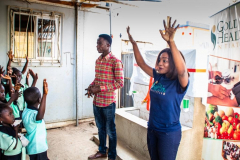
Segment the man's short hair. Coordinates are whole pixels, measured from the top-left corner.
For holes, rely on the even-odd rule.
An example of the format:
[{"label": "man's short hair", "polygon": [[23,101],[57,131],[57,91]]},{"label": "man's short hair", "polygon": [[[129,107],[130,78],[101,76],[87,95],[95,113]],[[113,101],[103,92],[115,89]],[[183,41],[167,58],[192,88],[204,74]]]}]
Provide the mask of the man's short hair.
[{"label": "man's short hair", "polygon": [[110,47],[112,43],[112,39],[110,35],[106,34],[100,34],[99,37],[100,39],[100,37],[105,39],[107,42],[108,40],[108,42],[110,45]]},{"label": "man's short hair", "polygon": [[39,98],[41,97],[41,94],[38,88],[34,87],[30,87],[26,89],[23,93],[24,99],[28,105],[33,105],[37,103]]}]

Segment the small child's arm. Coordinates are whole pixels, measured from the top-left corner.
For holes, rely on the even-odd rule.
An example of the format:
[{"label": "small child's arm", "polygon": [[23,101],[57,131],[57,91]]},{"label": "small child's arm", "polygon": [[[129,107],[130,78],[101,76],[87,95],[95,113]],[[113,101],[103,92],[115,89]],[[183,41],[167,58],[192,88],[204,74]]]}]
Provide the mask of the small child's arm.
[{"label": "small child's arm", "polygon": [[33,81],[31,87],[35,87],[36,84],[38,79],[38,74],[36,72],[36,74],[30,69],[29,68],[29,72],[33,79]]},{"label": "small child's arm", "polygon": [[0,66],[0,74],[3,75],[5,71],[1,65]]},{"label": "small child's arm", "polygon": [[1,65],[0,66],[0,82],[1,84],[2,77],[5,71]]},{"label": "small child's arm", "polygon": [[[9,88],[9,95],[11,96],[14,91],[14,88],[12,84],[12,80],[10,79],[8,80]],[[17,85],[17,84],[16,83],[16,85]]]},{"label": "small child's arm", "polygon": [[28,81],[29,77],[29,73],[30,74],[28,70],[26,78],[26,83],[28,87],[29,85],[29,79]]},{"label": "small child's arm", "polygon": [[22,71],[22,75],[23,74],[26,72],[28,65],[28,60],[29,62],[28,57],[26,54],[26,62]]},{"label": "small child's arm", "polygon": [[11,49],[8,53],[8,57],[9,59],[7,65],[7,71],[10,71],[11,67],[11,63],[13,60],[13,58],[14,54],[13,56]]},{"label": "small child's arm", "polygon": [[3,74],[1,74],[1,78],[8,80],[7,81],[7,85],[4,86],[9,88],[8,89],[7,91],[6,89],[6,93],[9,93],[10,97],[11,95],[12,92],[11,92],[13,89],[11,77],[7,74],[8,75],[3,76]]},{"label": "small child's arm", "polygon": [[40,106],[38,112],[37,116],[36,117],[36,121],[42,120],[44,116],[45,112],[46,104],[46,99],[48,92],[48,85],[46,81],[46,79],[44,79],[43,82],[43,94]]},{"label": "small child's arm", "polygon": [[18,135],[20,124],[16,125],[18,126],[14,126],[15,134],[16,144],[14,148],[12,149],[16,149],[18,142]]},{"label": "small child's arm", "polygon": [[[12,104],[12,102],[16,101],[20,95],[20,93],[18,91],[15,91],[15,92],[11,93],[11,97],[7,103],[7,105],[9,105],[10,106]],[[11,92],[11,91],[10,91]]]}]

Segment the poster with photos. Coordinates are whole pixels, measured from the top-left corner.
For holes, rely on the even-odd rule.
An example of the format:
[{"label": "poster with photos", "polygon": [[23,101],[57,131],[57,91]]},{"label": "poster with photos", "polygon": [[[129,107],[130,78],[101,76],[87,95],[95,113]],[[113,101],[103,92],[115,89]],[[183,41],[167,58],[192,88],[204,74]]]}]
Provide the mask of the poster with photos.
[{"label": "poster with photos", "polygon": [[222,158],[225,160],[239,160],[240,158],[240,142],[232,141],[223,141],[222,144]]},{"label": "poster with photos", "polygon": [[240,61],[227,59],[228,58],[222,58],[214,56],[209,56],[208,73],[209,71],[207,101],[205,122],[204,135],[205,138],[219,139],[240,140],[240,107],[239,109],[240,101]]},{"label": "poster with photos", "polygon": [[205,117],[204,135],[202,157],[203,160],[221,159],[226,160],[239,160],[240,130],[240,59],[240,43],[239,32],[240,21],[238,21],[240,16],[240,3],[237,3],[224,9],[212,16],[212,22],[210,29],[212,48],[209,56],[208,71],[208,80],[207,101]]},{"label": "poster with photos", "polygon": [[[204,137],[214,139],[236,140],[240,141],[240,98],[240,44],[239,38],[232,36],[236,34],[240,35],[239,34],[239,30],[237,26],[240,26],[240,22],[234,21],[235,19],[239,19],[240,15],[239,8],[240,10],[240,3],[236,4],[219,12],[212,17],[212,24],[210,28],[211,34],[212,50],[209,57],[208,70],[208,82],[207,101],[204,132]],[[224,24],[228,24],[227,26]]]}]

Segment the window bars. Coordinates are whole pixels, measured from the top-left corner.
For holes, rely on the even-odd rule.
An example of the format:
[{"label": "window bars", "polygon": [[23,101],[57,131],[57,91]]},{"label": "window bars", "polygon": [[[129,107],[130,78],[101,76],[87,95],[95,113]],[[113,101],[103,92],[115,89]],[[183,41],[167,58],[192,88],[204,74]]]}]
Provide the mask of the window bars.
[{"label": "window bars", "polygon": [[30,60],[35,61],[40,61],[40,65],[44,62],[52,62],[60,63],[61,58],[61,54],[60,50],[61,46],[61,14],[54,12],[45,11],[39,10],[25,9],[17,7],[10,7],[10,39],[11,37],[10,44],[10,48],[14,54],[14,62],[20,62],[24,59],[27,54]]}]

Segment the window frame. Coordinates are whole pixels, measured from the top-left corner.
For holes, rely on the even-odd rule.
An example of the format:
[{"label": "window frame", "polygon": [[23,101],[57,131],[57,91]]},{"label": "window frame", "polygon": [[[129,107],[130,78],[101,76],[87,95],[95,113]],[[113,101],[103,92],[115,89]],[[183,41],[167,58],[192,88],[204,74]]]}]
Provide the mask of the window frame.
[{"label": "window frame", "polygon": [[[60,64],[61,66],[62,52],[62,17],[63,17],[61,13],[52,11],[43,11],[35,9],[24,9],[19,7],[15,7],[9,6],[9,12],[8,17],[9,24],[8,30],[9,28],[8,35],[10,39],[9,42],[10,44],[8,45],[10,51],[11,49],[14,54],[15,46],[14,38],[15,34],[15,19],[14,19],[16,14],[24,15],[33,16],[33,19],[35,19],[34,32],[34,40],[33,47],[34,49],[33,54],[33,58],[29,58],[30,63],[36,63],[35,66],[43,65],[47,63],[56,64]],[[52,44],[52,48],[54,48],[54,51],[52,51],[52,56],[50,57],[42,57],[38,56],[38,51],[37,53],[38,47],[38,20],[40,19],[55,20],[55,34],[54,43]],[[25,58],[14,57],[13,59],[13,63],[20,63],[25,61]],[[45,39],[44,41],[43,39],[43,45],[44,43]],[[12,14],[12,18],[11,20],[11,16]]]},{"label": "window frame", "polygon": [[[60,17],[57,15],[56,14],[54,19],[56,23],[56,27],[55,32],[56,39],[59,38],[59,40],[55,41],[54,39],[53,43],[54,41],[54,52],[52,52],[52,57],[39,57],[37,52],[38,46],[37,40],[38,38],[38,25],[35,26],[36,31],[35,36],[36,36],[35,43],[36,43],[35,52],[36,52],[35,55],[36,56],[35,59],[40,60],[44,59],[45,60],[49,60],[51,61],[52,59],[56,61],[57,59],[58,61],[58,54],[60,54],[56,52],[59,52],[60,52],[61,40],[61,25],[59,25],[59,23],[61,24],[61,17]],[[42,15],[44,16],[37,16],[36,18],[37,23],[39,19],[45,19],[52,20],[50,16]],[[59,33],[59,29],[60,27],[60,31]],[[59,43],[59,45],[57,44],[55,43]],[[48,40],[46,40],[46,41],[50,41]],[[59,50],[57,49],[59,47]],[[44,41],[45,43],[45,39]]]}]

